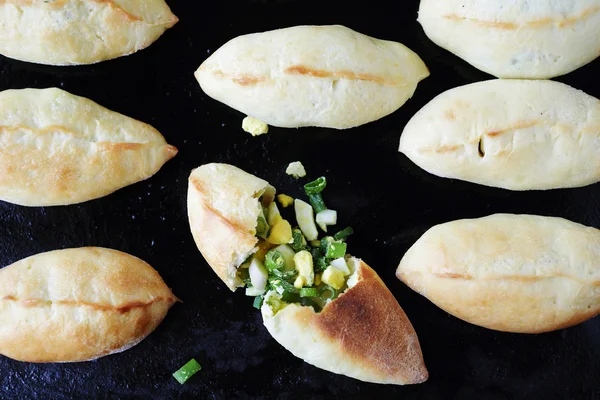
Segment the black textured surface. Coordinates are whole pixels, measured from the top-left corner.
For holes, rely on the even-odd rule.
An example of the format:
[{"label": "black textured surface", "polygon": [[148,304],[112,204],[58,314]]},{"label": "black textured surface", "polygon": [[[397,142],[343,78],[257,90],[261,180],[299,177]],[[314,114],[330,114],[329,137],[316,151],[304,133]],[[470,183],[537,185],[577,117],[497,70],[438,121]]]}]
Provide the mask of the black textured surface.
[{"label": "black textured surface", "polygon": [[[126,352],[92,362],[64,365],[38,365],[15,362],[0,356],[0,399],[135,398],[143,399],[216,398],[316,398],[491,399],[527,398],[542,399],[600,399],[600,322],[598,318],[569,329],[541,335],[513,335],[478,328],[451,317],[400,283],[393,274],[406,249],[430,226],[462,217],[477,217],[497,212],[531,213],[560,216],[600,228],[600,185],[570,190],[517,193],[433,177],[421,171],[397,151],[400,132],[411,116],[438,93],[459,85],[490,78],[427,40],[416,20],[418,1],[377,1],[353,10],[351,3],[304,1],[222,1],[210,11],[202,0],[168,2],[181,21],[151,47],[131,56],[87,67],[55,68],[23,63],[0,57],[0,89],[56,86],[91,99],[111,109],[154,125],[181,153],[152,178],[101,199],[75,206],[31,209],[0,203],[0,266],[43,251],[88,245],[111,247],[139,256],[155,267],[184,303],[175,305],[159,328],[139,345]],[[288,162],[302,159],[311,177],[325,174],[331,181],[324,196],[329,206],[340,211],[341,226],[351,222],[357,233],[349,242],[352,253],[363,258],[380,274],[407,313],[419,335],[430,377],[427,383],[407,388],[368,384],[320,370],[298,360],[270,338],[250,300],[241,293],[232,294],[205,263],[195,246],[188,228],[185,201],[189,170],[205,162],[228,162],[265,178],[284,193],[299,194],[300,184],[283,174]],[[267,136],[253,138],[241,130],[242,115],[204,96],[191,74],[208,55],[226,41],[241,34],[300,24],[327,24],[340,23],[371,36],[403,42],[422,57],[433,74],[419,85],[415,97],[393,115],[348,132],[319,129],[286,130],[273,128]],[[599,60],[559,80],[600,98]],[[170,375],[193,356],[202,364],[203,370],[182,387]]]}]

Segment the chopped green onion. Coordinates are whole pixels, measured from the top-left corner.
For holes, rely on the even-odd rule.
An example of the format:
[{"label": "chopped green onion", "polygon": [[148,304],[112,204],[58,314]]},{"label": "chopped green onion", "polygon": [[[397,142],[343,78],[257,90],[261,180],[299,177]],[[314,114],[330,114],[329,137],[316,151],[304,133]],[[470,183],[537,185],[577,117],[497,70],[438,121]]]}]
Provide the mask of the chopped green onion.
[{"label": "chopped green onion", "polygon": [[311,204],[314,210],[317,214],[322,211],[327,209],[327,208],[322,197],[320,193],[315,193],[317,194],[308,194],[308,197]]},{"label": "chopped green onion", "polygon": [[317,288],[301,288],[299,292],[300,297],[317,297],[318,295],[318,293]]},{"label": "chopped green onion", "polygon": [[283,279],[278,278],[270,281],[270,285],[274,290],[280,294],[287,292],[295,293],[297,290],[292,284],[287,281]]},{"label": "chopped green onion", "polygon": [[[280,279],[283,279],[289,281],[289,280],[294,278],[298,275],[298,271],[294,270],[286,271],[276,270],[272,270],[274,271],[271,271],[273,277]],[[272,277],[268,278],[271,279],[271,278]]]},{"label": "chopped green onion", "polygon": [[324,300],[337,298],[338,294],[337,290],[333,288],[330,286],[325,286],[321,288],[319,293],[319,297]]},{"label": "chopped green onion", "polygon": [[309,307],[314,307],[312,308],[316,311],[314,312],[320,312],[322,307],[313,300],[313,298],[309,298],[308,297],[304,298],[301,298],[300,304],[301,302],[302,306]]},{"label": "chopped green onion", "polygon": [[192,359],[172,375],[180,384],[183,384],[195,374],[201,370],[201,365],[194,359]]},{"label": "chopped green onion", "polygon": [[334,237],[335,240],[343,240],[348,239],[346,238],[354,233],[354,231],[352,227],[348,227],[344,229],[335,234]]},{"label": "chopped green onion", "polygon": [[300,229],[296,228],[294,228],[292,234],[293,243],[291,245],[292,249],[296,252],[298,252],[305,249],[306,247],[306,240]]},{"label": "chopped green onion", "polygon": [[327,182],[325,177],[319,177],[318,179],[312,182],[306,184],[304,187],[306,194],[310,195],[311,194],[319,194],[325,189]]},{"label": "chopped green onion", "polygon": [[257,235],[262,236],[266,235],[268,231],[269,228],[266,221],[264,217],[260,216],[259,216],[257,220],[257,225],[256,229]]},{"label": "chopped green onion", "polygon": [[285,290],[282,294],[282,300],[288,303],[296,303],[300,301],[300,298],[297,293]]},{"label": "chopped green onion", "polygon": [[320,248],[325,252],[328,247],[330,243],[334,242],[334,238],[330,236],[325,236],[327,237],[322,238],[320,242]]},{"label": "chopped green onion", "polygon": [[330,259],[335,259],[340,258],[345,256],[347,248],[347,244],[342,242],[331,242],[333,243],[329,243],[328,247],[327,247],[325,256]]},{"label": "chopped green onion", "polygon": [[265,258],[265,262],[264,264],[269,271],[278,270],[283,268],[285,264],[285,260],[280,252],[276,250],[271,250],[267,252]]},{"label": "chopped green onion", "polygon": [[328,267],[328,263],[326,257],[324,256],[320,256],[322,257],[315,258],[314,261],[314,272],[317,273],[322,272]]},{"label": "chopped green onion", "polygon": [[257,309],[260,309],[262,306],[264,298],[263,295],[261,295],[256,297],[255,298],[253,303],[253,307]]}]

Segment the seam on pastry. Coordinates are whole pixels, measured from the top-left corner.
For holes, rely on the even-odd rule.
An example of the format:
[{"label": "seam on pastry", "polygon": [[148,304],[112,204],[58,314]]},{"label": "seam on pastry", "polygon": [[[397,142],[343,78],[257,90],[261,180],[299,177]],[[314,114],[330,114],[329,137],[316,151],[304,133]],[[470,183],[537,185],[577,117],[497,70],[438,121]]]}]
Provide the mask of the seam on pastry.
[{"label": "seam on pastry", "polygon": [[174,303],[176,298],[168,297],[157,297],[150,301],[146,302],[133,302],[118,306],[107,304],[90,303],[82,301],[72,300],[59,300],[55,301],[31,298],[19,299],[14,296],[5,296],[0,300],[18,303],[28,308],[38,307],[49,307],[55,305],[79,307],[86,307],[101,311],[123,313],[127,313],[133,309],[150,307],[152,305],[159,302]]},{"label": "seam on pastry", "polygon": [[535,282],[550,279],[566,279],[578,282],[583,284],[595,286],[600,286],[600,280],[594,281],[587,281],[577,277],[559,274],[551,275],[524,276],[518,275],[493,276],[483,277],[475,277],[471,275],[451,272],[445,273],[432,273],[433,276],[446,279],[467,280],[487,281],[512,280],[526,282]]},{"label": "seam on pastry", "polygon": [[486,27],[490,27],[509,30],[516,30],[524,27],[533,28],[538,28],[544,26],[548,26],[552,25],[561,28],[575,24],[600,12],[600,6],[596,6],[588,9],[577,15],[571,17],[560,19],[554,18],[547,18],[520,23],[492,21],[488,21],[475,18],[463,17],[453,14],[444,15],[443,18],[454,21],[468,21],[476,23]]},{"label": "seam on pastry", "polygon": [[192,176],[189,180],[191,184],[193,184],[196,189],[202,196],[202,206],[206,208],[208,212],[214,214],[215,216],[223,221],[234,229],[245,234],[252,234],[238,224],[229,220],[229,219],[224,216],[217,210],[210,206],[205,199],[207,196],[207,192],[202,184],[198,180],[193,177]]},{"label": "seam on pastry", "polygon": [[284,73],[292,75],[306,75],[314,77],[322,78],[343,79],[347,80],[364,81],[376,83],[386,86],[400,86],[398,83],[386,80],[383,76],[366,73],[357,73],[352,71],[346,70],[331,71],[315,69],[301,65],[294,65],[285,69]]}]

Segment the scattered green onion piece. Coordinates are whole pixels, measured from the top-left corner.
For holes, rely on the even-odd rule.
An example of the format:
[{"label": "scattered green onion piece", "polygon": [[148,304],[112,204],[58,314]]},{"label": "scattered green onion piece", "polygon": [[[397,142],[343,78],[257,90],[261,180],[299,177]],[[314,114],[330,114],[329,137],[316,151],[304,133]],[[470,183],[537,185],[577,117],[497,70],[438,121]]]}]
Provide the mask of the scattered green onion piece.
[{"label": "scattered green onion piece", "polygon": [[335,289],[330,286],[325,286],[320,289],[319,296],[321,299],[326,300],[330,299],[332,300],[338,297],[338,293],[336,289]]},{"label": "scattered green onion piece", "polygon": [[316,313],[321,311],[321,306],[314,301],[313,298],[309,298],[308,297],[304,298],[301,298],[301,300],[300,302],[302,306],[309,307],[313,307]]},{"label": "scattered green onion piece", "polygon": [[335,240],[343,240],[348,239],[346,238],[354,233],[354,231],[352,227],[348,227],[344,229],[335,234],[334,237]]},{"label": "scattered green onion piece", "polygon": [[285,264],[285,260],[280,252],[276,250],[271,250],[267,252],[265,257],[265,261],[264,265],[269,271],[278,270],[283,268]]},{"label": "scattered green onion piece", "polygon": [[319,194],[325,189],[327,182],[325,177],[320,177],[316,180],[311,182],[304,185],[304,188],[307,195],[314,194]]},{"label": "scattered green onion piece", "polygon": [[322,197],[320,193],[315,193],[317,194],[308,194],[308,197],[311,204],[314,210],[317,214],[322,211],[327,209],[327,208]]},{"label": "scattered green onion piece", "polygon": [[183,384],[195,374],[201,370],[201,365],[194,359],[192,359],[172,375],[180,384]]},{"label": "scattered green onion piece", "polygon": [[269,278],[270,280],[277,279],[282,279],[288,281],[294,278],[298,275],[298,271],[294,270],[289,271],[273,270],[272,272],[271,270],[271,275]]},{"label": "scattered green onion piece", "polygon": [[256,297],[255,298],[253,303],[253,307],[257,309],[260,309],[262,306],[264,298],[263,295],[261,295]]},{"label": "scattered green onion piece", "polygon": [[329,259],[335,259],[340,258],[345,256],[347,248],[347,244],[342,242],[332,242],[327,247],[325,256]]},{"label": "scattered green onion piece", "polygon": [[309,249],[312,256],[313,260],[320,257],[324,256],[324,250],[319,247]]},{"label": "scattered green onion piece", "polygon": [[298,252],[305,249],[306,247],[306,240],[303,235],[301,230],[297,228],[294,228],[292,234],[293,243],[291,245],[292,249],[296,252]]},{"label": "scattered green onion piece", "polygon": [[313,266],[315,273],[323,272],[328,267],[328,263],[326,258],[325,256],[321,256],[321,257],[316,258],[315,257]]},{"label": "scattered green onion piece", "polygon": [[299,292],[300,297],[304,298],[305,297],[316,297],[318,296],[318,292],[317,288],[301,288]]}]

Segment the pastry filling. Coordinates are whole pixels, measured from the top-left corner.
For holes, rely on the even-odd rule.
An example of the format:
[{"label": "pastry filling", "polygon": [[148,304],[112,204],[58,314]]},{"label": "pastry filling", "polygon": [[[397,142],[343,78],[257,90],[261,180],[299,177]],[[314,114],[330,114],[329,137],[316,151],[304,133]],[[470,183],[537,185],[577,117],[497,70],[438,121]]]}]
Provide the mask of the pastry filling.
[{"label": "pastry filling", "polygon": [[[293,200],[294,212],[289,220],[284,218],[279,209],[276,202],[263,196],[259,199],[261,208],[256,227],[256,235],[259,240],[256,251],[238,268],[238,277],[246,287],[246,295],[255,297],[254,306],[260,309],[265,302],[274,314],[290,304],[295,303],[311,307],[318,312],[356,282],[354,263],[347,256],[347,246],[346,239],[354,232],[350,226],[330,236],[326,236],[328,227],[337,224],[337,212],[326,208],[322,195],[327,183],[325,176],[303,186],[311,204],[299,199]],[[292,204],[291,197],[284,195],[280,195],[276,198],[285,209]],[[294,226],[288,221],[294,218],[295,222]],[[321,230],[324,236],[319,238]]]}]

